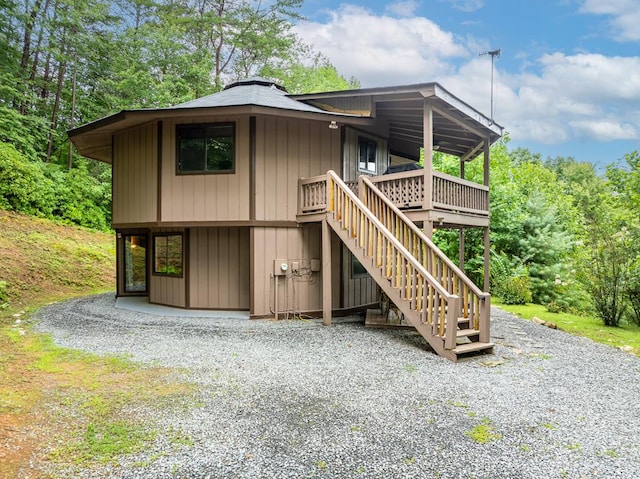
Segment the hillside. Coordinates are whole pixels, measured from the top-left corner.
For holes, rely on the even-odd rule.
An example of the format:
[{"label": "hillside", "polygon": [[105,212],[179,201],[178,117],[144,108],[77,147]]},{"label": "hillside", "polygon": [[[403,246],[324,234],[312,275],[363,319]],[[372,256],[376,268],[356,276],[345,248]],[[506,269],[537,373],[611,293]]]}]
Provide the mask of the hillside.
[{"label": "hillside", "polygon": [[60,298],[115,288],[115,240],[113,234],[98,232],[74,226],[64,225],[47,220],[0,210],[0,293],[0,306],[7,303],[10,309],[18,309],[27,305],[32,306]]}]

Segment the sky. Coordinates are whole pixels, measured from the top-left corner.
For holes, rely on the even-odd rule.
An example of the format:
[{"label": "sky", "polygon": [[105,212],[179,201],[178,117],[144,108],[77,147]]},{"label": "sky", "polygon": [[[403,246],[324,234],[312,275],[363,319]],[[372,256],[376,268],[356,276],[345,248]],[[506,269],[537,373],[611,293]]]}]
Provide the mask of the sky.
[{"label": "sky", "polygon": [[446,89],[489,117],[491,113],[491,57],[480,53],[500,49],[500,55],[494,58],[494,120],[510,134],[509,148],[523,147],[543,157],[572,156],[577,160],[593,162],[600,169],[623,158],[625,154],[640,149],[640,0],[345,0],[305,0],[301,12],[305,18],[296,25],[296,33],[306,42],[325,55],[344,77],[357,77],[363,88],[421,83],[437,81]]}]

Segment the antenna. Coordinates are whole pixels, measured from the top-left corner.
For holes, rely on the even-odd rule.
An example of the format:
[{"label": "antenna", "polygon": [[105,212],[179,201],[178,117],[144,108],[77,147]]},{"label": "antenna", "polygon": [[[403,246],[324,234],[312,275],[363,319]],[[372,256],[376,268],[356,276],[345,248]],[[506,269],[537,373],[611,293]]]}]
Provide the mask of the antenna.
[{"label": "antenna", "polygon": [[490,103],[490,108],[491,124],[495,123],[494,122],[494,59],[500,56],[501,50],[498,49],[481,53],[480,52],[480,56],[488,55],[491,56],[491,82]]}]

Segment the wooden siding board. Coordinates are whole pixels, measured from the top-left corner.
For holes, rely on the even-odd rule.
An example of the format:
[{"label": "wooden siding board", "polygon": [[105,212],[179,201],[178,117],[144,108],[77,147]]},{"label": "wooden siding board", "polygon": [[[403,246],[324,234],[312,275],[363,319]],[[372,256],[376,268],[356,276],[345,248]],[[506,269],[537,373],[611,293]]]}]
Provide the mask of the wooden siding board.
[{"label": "wooden siding board", "polygon": [[149,123],[120,133],[114,136],[113,181],[113,223],[138,223],[155,221],[157,214],[157,129],[154,123]]},{"label": "wooden siding board", "polygon": [[190,304],[193,308],[216,309],[249,309],[249,283],[250,279],[249,262],[250,253],[249,246],[249,228],[243,227],[223,227],[219,228],[192,228],[190,268],[191,278]]}]

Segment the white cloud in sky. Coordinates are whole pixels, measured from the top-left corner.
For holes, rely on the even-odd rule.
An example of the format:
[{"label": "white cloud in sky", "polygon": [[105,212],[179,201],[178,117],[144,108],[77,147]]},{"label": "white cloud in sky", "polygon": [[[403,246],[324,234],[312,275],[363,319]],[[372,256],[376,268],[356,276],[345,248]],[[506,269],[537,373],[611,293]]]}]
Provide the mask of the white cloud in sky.
[{"label": "white cloud in sky", "polygon": [[456,39],[452,33],[443,31],[438,25],[425,17],[397,18],[385,15],[378,16],[362,7],[343,4],[337,11],[331,13],[328,23],[303,21],[295,27],[298,34],[306,43],[314,45],[317,49],[326,55],[341,73],[348,77],[355,76],[368,86],[376,86],[397,84],[401,73],[404,83],[416,83],[428,81],[437,73],[452,70],[452,65],[448,60],[454,57],[463,57],[469,54],[465,46]]},{"label": "white cloud in sky", "polygon": [[613,1],[595,0],[584,0],[579,10],[582,13],[588,14],[603,15],[610,17],[609,22],[611,27],[610,32],[611,36],[615,39],[622,42],[631,41],[640,41],[640,14],[640,2],[637,0],[617,0]]},{"label": "white cloud in sky", "polygon": [[[633,140],[640,139],[640,57],[608,57],[600,54],[580,53],[571,55],[554,52],[526,59],[534,68],[517,72],[503,70],[498,57],[495,64],[495,120],[506,128],[514,140],[554,144],[569,141],[584,141]],[[402,18],[376,15],[362,7],[344,5],[332,14],[326,23],[304,22],[295,27],[302,39],[326,55],[344,77],[357,77],[364,87],[384,86],[438,81],[448,90],[486,115],[490,116],[490,91],[491,63],[488,56],[479,57],[476,52],[486,50],[482,40],[458,38],[425,17]]]},{"label": "white cloud in sky", "polygon": [[419,3],[415,0],[406,0],[404,1],[397,1],[386,6],[385,11],[390,14],[401,17],[410,17],[414,15],[419,5]]},{"label": "white cloud in sky", "polygon": [[440,1],[451,4],[455,8],[462,11],[467,12],[472,12],[478,10],[483,7],[485,3],[484,0],[440,0]]}]

